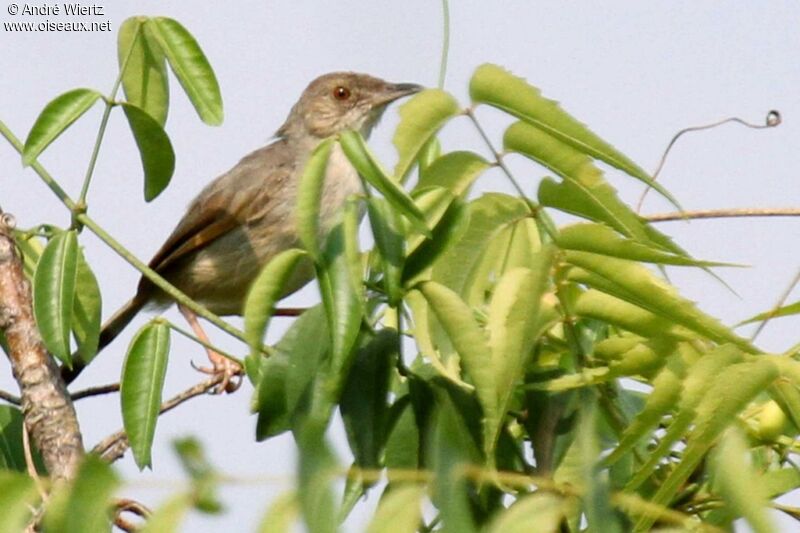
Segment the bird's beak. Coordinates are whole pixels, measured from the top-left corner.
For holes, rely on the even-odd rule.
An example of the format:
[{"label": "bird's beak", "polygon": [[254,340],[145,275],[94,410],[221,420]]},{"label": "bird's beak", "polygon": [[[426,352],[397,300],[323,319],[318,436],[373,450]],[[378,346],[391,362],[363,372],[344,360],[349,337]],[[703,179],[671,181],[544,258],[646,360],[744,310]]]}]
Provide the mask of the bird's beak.
[{"label": "bird's beak", "polygon": [[402,83],[394,84],[388,83],[379,98],[378,104],[387,104],[397,99],[417,93],[426,88],[423,86],[411,83]]}]

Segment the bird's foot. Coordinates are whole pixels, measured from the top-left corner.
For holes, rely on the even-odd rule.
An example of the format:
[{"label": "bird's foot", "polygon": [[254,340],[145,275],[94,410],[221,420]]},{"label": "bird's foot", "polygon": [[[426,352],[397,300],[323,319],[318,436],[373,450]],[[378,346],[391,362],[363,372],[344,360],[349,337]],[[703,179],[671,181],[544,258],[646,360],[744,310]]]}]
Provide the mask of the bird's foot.
[{"label": "bird's foot", "polygon": [[212,350],[208,349],[208,356],[212,366],[210,367],[201,367],[191,364],[196,370],[209,375],[222,375],[221,380],[217,386],[212,390],[212,394],[233,393],[241,386],[244,372],[243,367],[238,363]]}]

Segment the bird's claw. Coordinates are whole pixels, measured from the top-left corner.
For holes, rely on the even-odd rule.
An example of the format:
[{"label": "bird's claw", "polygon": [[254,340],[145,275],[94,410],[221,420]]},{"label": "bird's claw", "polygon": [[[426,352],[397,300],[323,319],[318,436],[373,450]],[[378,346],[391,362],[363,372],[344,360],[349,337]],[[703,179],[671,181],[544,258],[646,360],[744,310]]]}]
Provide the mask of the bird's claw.
[{"label": "bird's claw", "polygon": [[222,377],[218,385],[211,390],[211,394],[233,393],[241,386],[243,379],[243,369],[241,365],[225,357],[215,353],[216,358],[209,354],[209,358],[212,364],[212,367],[198,366],[191,362],[191,366],[196,370],[205,374],[214,376],[221,375]]}]

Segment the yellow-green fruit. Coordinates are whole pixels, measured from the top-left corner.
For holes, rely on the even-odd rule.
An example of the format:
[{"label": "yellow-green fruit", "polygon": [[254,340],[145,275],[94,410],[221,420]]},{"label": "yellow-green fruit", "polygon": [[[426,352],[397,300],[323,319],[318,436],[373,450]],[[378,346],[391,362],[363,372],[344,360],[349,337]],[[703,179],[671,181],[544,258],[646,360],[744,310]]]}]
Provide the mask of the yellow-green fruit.
[{"label": "yellow-green fruit", "polygon": [[764,404],[761,410],[756,417],[758,427],[757,432],[758,437],[766,441],[773,441],[778,437],[782,435],[793,436],[797,434],[797,429],[789,419],[779,405],[775,401],[771,400]]}]

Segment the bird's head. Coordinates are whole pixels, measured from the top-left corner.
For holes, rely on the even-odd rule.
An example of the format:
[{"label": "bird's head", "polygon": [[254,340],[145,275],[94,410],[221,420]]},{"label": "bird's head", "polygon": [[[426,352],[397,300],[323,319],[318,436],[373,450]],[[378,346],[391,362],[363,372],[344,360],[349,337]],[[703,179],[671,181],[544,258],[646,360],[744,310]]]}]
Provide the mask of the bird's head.
[{"label": "bird's head", "polygon": [[388,104],[397,99],[421,91],[423,86],[407,83],[392,83],[364,74],[349,72],[334,72],[319,77],[310,83],[292,109],[284,125],[278,130],[277,135],[281,137],[287,137],[310,134],[318,138],[324,138],[348,129],[359,130],[366,136],[378,120]]}]

